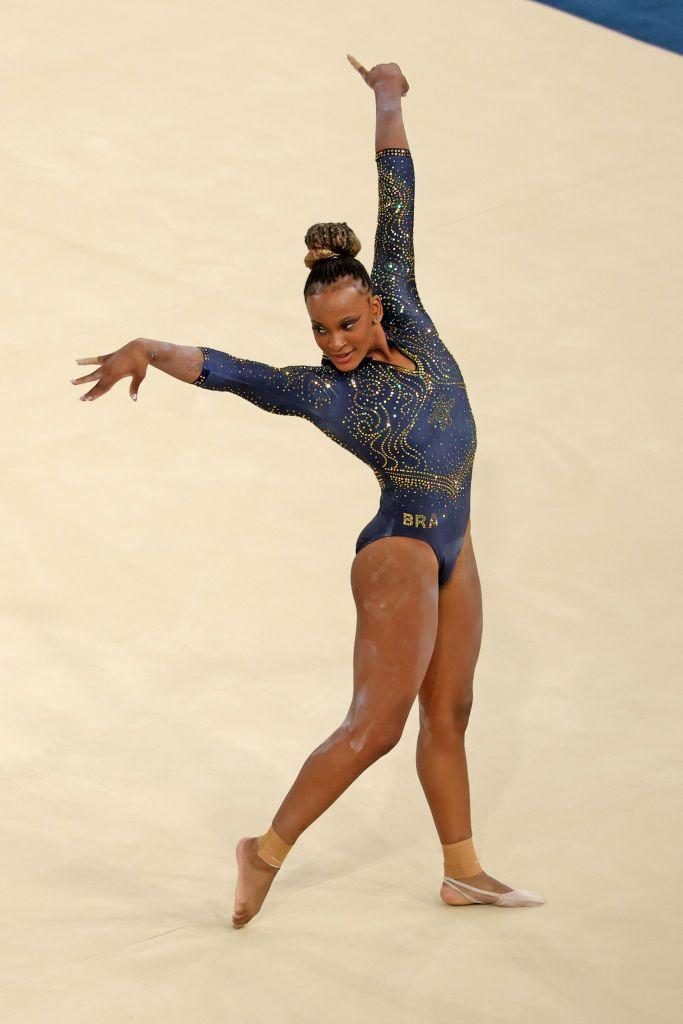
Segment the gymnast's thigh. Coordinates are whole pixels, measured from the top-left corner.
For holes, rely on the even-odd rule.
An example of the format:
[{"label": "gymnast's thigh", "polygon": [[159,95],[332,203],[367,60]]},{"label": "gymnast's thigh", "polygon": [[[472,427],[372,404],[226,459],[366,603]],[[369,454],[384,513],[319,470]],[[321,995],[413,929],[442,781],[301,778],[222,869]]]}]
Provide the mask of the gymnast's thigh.
[{"label": "gymnast's thigh", "polygon": [[438,569],[435,554],[428,545],[410,538],[390,535],[367,544],[355,555],[351,567],[351,584],[357,615],[354,657],[354,706],[375,707],[380,714],[389,707],[407,714],[414,701],[431,658],[437,633],[439,609]]},{"label": "gymnast's thigh", "polygon": [[480,581],[471,536],[470,523],[454,568],[449,578],[439,591],[439,612],[437,634],[434,649],[419,694],[420,710],[434,720],[449,720],[461,710],[466,713],[473,700],[473,679],[481,645],[483,626],[482,597]]}]

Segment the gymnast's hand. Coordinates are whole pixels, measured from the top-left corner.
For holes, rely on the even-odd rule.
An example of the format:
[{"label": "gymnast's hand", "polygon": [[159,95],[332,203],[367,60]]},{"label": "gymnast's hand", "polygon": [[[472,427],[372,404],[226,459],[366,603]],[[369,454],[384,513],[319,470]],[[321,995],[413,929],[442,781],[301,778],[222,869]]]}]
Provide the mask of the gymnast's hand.
[{"label": "gymnast's hand", "polygon": [[401,97],[406,95],[410,86],[397,63],[389,63],[377,64],[368,71],[351,55],[347,53],[347,58],[352,65],[359,73],[366,83],[374,92],[381,91],[387,91]]},{"label": "gymnast's hand", "polygon": [[129,392],[132,399],[137,401],[137,394],[140,384],[145,377],[150,360],[147,344],[149,339],[138,339],[129,342],[117,351],[103,355],[79,358],[75,361],[80,365],[98,364],[98,368],[89,374],[71,380],[71,384],[82,384],[96,381],[95,386],[88,392],[80,396],[81,401],[94,400],[109,391],[115,383],[127,376],[132,377]]}]

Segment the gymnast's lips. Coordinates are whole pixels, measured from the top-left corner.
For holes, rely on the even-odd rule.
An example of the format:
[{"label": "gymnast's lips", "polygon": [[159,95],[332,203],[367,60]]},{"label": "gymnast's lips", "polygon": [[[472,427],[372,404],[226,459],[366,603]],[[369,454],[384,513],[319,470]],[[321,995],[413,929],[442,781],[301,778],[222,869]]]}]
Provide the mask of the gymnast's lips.
[{"label": "gymnast's lips", "polygon": [[346,361],[351,354],[353,354],[354,349],[352,349],[345,353],[339,353],[334,355],[333,358],[337,359],[341,361]]}]

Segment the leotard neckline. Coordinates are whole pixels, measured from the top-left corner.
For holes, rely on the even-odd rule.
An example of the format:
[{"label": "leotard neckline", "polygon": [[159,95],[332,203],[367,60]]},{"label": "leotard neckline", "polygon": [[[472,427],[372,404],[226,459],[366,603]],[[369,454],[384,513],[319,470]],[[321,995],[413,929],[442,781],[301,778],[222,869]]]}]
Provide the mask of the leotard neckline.
[{"label": "leotard neckline", "polygon": [[[387,339],[398,351],[410,358],[415,364],[415,369],[413,369],[386,362],[382,364],[388,366],[400,372],[411,374],[420,374],[420,361],[416,354],[402,345],[399,345],[394,338],[385,332]],[[374,362],[383,362],[378,360],[374,360]]]}]

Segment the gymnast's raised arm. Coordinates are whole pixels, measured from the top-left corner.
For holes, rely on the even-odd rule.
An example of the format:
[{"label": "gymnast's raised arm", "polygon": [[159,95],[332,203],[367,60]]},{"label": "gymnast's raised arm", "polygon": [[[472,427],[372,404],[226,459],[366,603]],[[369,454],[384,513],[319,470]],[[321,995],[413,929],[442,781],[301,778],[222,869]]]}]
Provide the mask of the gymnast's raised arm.
[{"label": "gymnast's raised arm", "polygon": [[415,171],[403,121],[402,98],[408,92],[409,86],[398,65],[394,63],[376,65],[369,72],[349,55],[349,60],[374,92],[376,112],[375,131],[375,157],[378,185],[378,209],[371,280],[382,300],[383,310],[382,324],[386,329],[402,333],[411,330],[413,344],[421,347],[431,342],[431,338],[437,334],[435,326],[423,307],[416,285],[414,243]]}]

